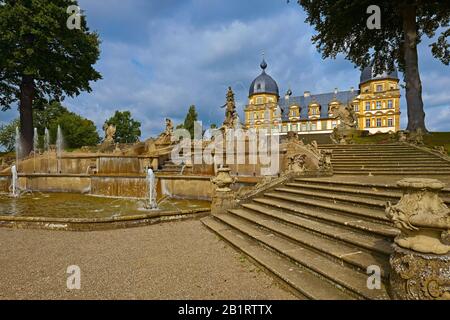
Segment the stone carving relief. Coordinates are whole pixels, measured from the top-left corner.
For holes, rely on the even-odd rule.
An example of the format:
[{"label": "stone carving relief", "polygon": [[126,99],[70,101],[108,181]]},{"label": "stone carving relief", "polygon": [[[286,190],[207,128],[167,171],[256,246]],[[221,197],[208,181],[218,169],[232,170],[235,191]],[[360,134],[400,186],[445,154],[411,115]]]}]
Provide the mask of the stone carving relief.
[{"label": "stone carving relief", "polygon": [[450,251],[450,243],[447,242],[450,228],[450,210],[439,197],[438,192],[446,186],[437,180],[431,179],[410,178],[398,181],[398,186],[405,190],[401,199],[395,206],[388,202],[386,209],[386,216],[401,230],[401,234],[395,239],[396,244],[402,247],[423,253],[446,254]]}]

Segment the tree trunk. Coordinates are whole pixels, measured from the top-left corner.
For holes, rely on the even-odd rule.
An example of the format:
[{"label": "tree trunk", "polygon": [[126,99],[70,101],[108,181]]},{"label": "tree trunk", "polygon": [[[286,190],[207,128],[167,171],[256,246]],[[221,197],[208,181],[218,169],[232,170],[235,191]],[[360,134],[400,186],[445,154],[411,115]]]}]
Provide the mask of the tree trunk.
[{"label": "tree trunk", "polygon": [[22,77],[22,82],[20,88],[20,105],[19,109],[20,113],[21,140],[21,154],[18,156],[22,157],[27,156],[32,151],[33,145],[33,137],[34,133],[33,126],[33,115],[32,108],[35,90],[34,83],[34,79],[30,76],[26,75]]},{"label": "tree trunk", "polygon": [[416,131],[420,128],[423,132],[427,132],[425,125],[425,114],[423,109],[422,90],[422,86],[419,71],[418,60],[417,43],[418,37],[416,19],[416,7],[412,5],[407,5],[401,9],[403,21],[404,43],[404,78],[406,85],[406,95],[408,115],[408,122],[407,131]]}]

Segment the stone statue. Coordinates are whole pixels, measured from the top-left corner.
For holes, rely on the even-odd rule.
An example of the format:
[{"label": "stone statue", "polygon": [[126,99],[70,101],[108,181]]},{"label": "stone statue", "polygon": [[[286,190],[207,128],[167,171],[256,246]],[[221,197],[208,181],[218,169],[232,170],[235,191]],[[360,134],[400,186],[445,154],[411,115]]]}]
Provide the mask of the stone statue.
[{"label": "stone statue", "polygon": [[172,137],[174,128],[173,125],[172,120],[168,118],[165,119],[166,125],[164,132],[160,134],[160,135],[156,140],[154,143],[156,144],[154,145],[170,145],[172,142]]},{"label": "stone statue", "polygon": [[306,159],[306,155],[304,154],[295,154],[297,155],[293,155],[288,158],[289,161],[288,165],[288,169],[290,172],[299,173],[304,172],[306,168],[305,167]]},{"label": "stone statue", "polygon": [[340,121],[339,125],[334,129],[330,137],[334,144],[346,144],[351,142],[351,137],[356,129],[357,125],[357,117],[351,105],[340,105],[335,107],[330,110],[330,115]]},{"label": "stone statue", "polygon": [[226,108],[225,117],[225,121],[224,119],[223,126],[226,128],[235,128],[236,124],[238,121],[238,114],[237,114],[235,101],[234,94],[231,87],[228,87],[228,91],[226,97],[226,104],[221,107],[222,108]]},{"label": "stone statue", "polygon": [[423,145],[424,143],[424,133],[422,129],[420,128],[416,129],[418,130],[409,133],[408,138],[408,142],[409,142],[416,145]]},{"label": "stone statue", "polygon": [[116,126],[112,124],[109,124],[105,123],[103,127],[103,129],[105,133],[105,137],[104,142],[110,142],[108,143],[114,142],[114,138],[116,131]]}]

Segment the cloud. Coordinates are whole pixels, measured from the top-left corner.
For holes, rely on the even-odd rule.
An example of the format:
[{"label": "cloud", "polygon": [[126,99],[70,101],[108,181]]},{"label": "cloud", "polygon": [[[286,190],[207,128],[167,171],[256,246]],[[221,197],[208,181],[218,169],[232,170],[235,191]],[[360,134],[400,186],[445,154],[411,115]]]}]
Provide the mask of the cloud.
[{"label": "cloud", "polygon": [[[223,109],[218,108],[225,103],[226,88],[231,85],[236,94],[237,104],[242,118],[251,81],[260,73],[259,64],[264,50],[269,66],[267,72],[278,82],[281,97],[289,86],[297,96],[306,91],[316,93],[329,92],[335,89],[344,90],[358,86],[360,71],[340,55],[336,60],[323,60],[310,40],[314,30],[304,22],[305,15],[294,1],[288,6],[285,1],[236,0],[232,1],[214,0],[133,0],[123,1],[117,0],[101,1],[79,0],[80,6],[85,12],[90,27],[99,33],[102,40],[101,58],[95,67],[103,74],[103,80],[92,84],[93,91],[65,101],[69,109],[95,121],[99,129],[115,110],[130,110],[136,120],[142,123],[143,139],[163,131],[165,117],[171,117],[176,124],[182,122],[189,106],[195,103],[200,117],[206,125],[210,123],[220,124],[223,120]],[[450,130],[448,115],[450,101],[448,69],[432,57],[428,46],[429,42],[425,41],[419,47],[420,64],[427,123],[434,130]],[[405,94],[402,90],[402,126],[406,127],[407,116]],[[18,115],[15,109],[1,114],[1,121],[8,121]]]}]

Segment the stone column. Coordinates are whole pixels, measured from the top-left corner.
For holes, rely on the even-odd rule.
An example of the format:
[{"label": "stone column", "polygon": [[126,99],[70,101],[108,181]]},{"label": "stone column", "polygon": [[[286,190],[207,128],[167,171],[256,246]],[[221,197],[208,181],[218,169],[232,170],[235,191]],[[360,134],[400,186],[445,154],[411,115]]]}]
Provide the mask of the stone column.
[{"label": "stone column", "polygon": [[218,168],[216,177],[211,179],[211,181],[216,187],[212,198],[211,213],[214,214],[226,213],[228,209],[234,208],[236,205],[236,196],[230,187],[236,180],[236,178],[231,177],[230,173],[231,169],[227,167]]},{"label": "stone column", "polygon": [[390,294],[392,298],[406,300],[426,300],[443,299],[450,300],[450,239],[449,235],[450,225],[450,210],[439,197],[438,193],[446,186],[438,180],[414,178],[401,180],[396,184],[403,189],[403,195],[397,205],[387,204],[386,213],[387,217],[400,229],[401,233],[395,238],[394,251],[390,259],[391,270],[390,277]]}]

